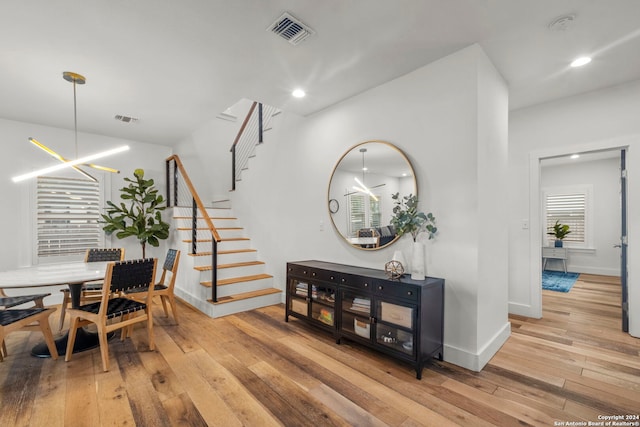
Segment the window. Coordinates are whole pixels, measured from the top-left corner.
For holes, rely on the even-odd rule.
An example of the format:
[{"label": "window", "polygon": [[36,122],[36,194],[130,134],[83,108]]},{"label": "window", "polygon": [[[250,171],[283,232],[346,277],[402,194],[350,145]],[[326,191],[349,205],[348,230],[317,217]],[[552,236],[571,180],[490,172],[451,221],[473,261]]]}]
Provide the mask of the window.
[{"label": "window", "polygon": [[380,227],[380,224],[382,215],[380,202],[367,194],[355,193],[348,196],[348,205],[349,209],[348,226],[349,235],[355,236],[358,230],[364,228],[369,228]]},{"label": "window", "polygon": [[[591,197],[591,190],[590,185],[570,188],[560,189],[548,189],[544,191],[545,213],[546,217],[544,223],[546,226],[545,233],[550,232],[557,220],[561,223],[569,226],[570,233],[562,240],[572,247],[589,247],[589,220],[590,216],[589,211],[589,200]],[[555,239],[552,235],[545,234],[548,244],[552,246]]]},{"label": "window", "polygon": [[39,258],[76,255],[85,253],[87,248],[95,248],[104,246],[104,233],[100,224],[101,190],[101,184],[92,181],[81,179],[48,177],[37,178],[36,200],[37,254]]}]

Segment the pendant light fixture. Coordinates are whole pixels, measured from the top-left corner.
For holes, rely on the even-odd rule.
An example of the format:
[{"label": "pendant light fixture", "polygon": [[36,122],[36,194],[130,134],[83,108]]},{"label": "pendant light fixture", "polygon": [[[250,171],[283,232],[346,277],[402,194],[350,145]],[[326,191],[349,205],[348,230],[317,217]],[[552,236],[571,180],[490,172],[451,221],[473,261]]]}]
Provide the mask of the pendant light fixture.
[{"label": "pendant light fixture", "polygon": [[[365,148],[360,148],[359,150],[362,154],[362,181],[359,180],[358,177],[354,177],[354,179],[359,186],[353,186],[352,188],[358,192],[363,193],[368,195],[376,201],[378,201],[378,197],[364,184],[365,180],[365,173],[368,169],[365,164],[365,154],[368,150]],[[386,185],[383,183],[370,188],[376,188]],[[346,196],[350,195],[354,192],[345,194]]]},{"label": "pendant light fixture", "polygon": [[113,173],[119,173],[119,170],[94,164],[89,162],[118,153],[129,150],[129,146],[126,145],[84,157],[78,159],[78,146],[77,113],[76,85],[82,85],[86,83],[85,77],[79,74],[73,72],[65,71],[62,77],[67,81],[73,83],[74,117],[75,154],[76,160],[70,160],[64,157],[33,138],[28,138],[31,143],[62,163],[11,178],[13,182],[18,182],[66,168],[72,168],[84,176],[96,182],[97,179],[84,170],[79,167],[84,166]]}]

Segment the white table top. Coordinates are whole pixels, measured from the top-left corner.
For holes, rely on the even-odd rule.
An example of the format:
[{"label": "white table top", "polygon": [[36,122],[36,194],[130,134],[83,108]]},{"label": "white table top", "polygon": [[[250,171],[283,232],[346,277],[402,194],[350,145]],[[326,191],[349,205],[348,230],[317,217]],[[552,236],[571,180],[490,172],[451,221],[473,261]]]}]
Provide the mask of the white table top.
[{"label": "white table top", "polygon": [[93,262],[89,263],[81,262],[72,262],[74,263],[46,264],[0,272],[0,288],[21,288],[47,286],[81,283],[97,280],[104,279],[107,262]]}]

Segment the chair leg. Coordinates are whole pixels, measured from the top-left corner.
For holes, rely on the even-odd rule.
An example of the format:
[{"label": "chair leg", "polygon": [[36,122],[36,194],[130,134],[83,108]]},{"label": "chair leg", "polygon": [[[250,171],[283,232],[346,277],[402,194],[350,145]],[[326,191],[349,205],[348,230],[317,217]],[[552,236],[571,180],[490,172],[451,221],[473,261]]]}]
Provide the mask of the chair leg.
[{"label": "chair leg", "polygon": [[65,361],[70,362],[73,351],[74,343],[75,343],[76,335],[80,320],[78,316],[70,318],[70,328],[68,334],[68,340],[66,352],[65,357]]},{"label": "chair leg", "polygon": [[107,372],[109,369],[109,363],[108,342],[106,329],[106,325],[98,324],[98,331],[100,348],[101,356],[103,367],[104,372]]},{"label": "chair leg", "polygon": [[53,337],[52,331],[49,322],[48,316],[39,319],[39,325],[52,358],[52,359],[57,360],[59,356],[57,350]]},{"label": "chair leg", "polygon": [[175,298],[173,294],[169,295],[168,296],[168,297],[173,315],[175,323],[178,324],[178,314],[177,314]]},{"label": "chair leg", "polygon": [[147,323],[148,333],[149,349],[151,350],[155,350],[155,346],[153,330],[153,319],[151,313],[151,309],[149,306],[147,316],[148,316]]},{"label": "chair leg", "polygon": [[69,303],[70,297],[70,293],[68,292],[64,292],[63,295],[64,295],[62,305],[61,303],[59,326],[59,331],[61,331],[63,327],[66,311],[66,309]]},{"label": "chair leg", "polygon": [[169,316],[166,303],[166,295],[160,295],[161,300],[165,316],[166,317],[168,317]]},{"label": "chair leg", "polygon": [[8,356],[7,355],[7,350],[6,345],[4,339],[5,338],[3,333],[1,331],[0,333],[0,339],[2,343],[2,345],[0,349],[0,362],[2,362],[4,357]]}]

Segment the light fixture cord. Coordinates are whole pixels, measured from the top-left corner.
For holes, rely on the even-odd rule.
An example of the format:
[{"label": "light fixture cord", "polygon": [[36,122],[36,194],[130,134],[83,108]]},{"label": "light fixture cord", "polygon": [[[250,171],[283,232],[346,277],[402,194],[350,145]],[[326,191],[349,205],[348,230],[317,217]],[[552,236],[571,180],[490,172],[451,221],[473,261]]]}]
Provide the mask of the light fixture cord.
[{"label": "light fixture cord", "polygon": [[76,80],[77,79],[73,78],[73,82],[74,104],[74,120],[75,142],[75,149],[76,159],[80,158],[79,157],[78,152],[78,147],[77,116],[76,94]]}]

